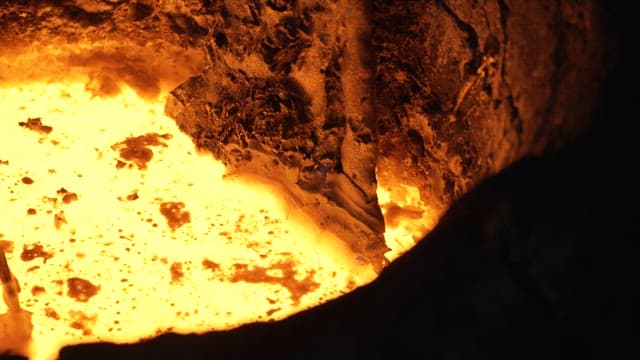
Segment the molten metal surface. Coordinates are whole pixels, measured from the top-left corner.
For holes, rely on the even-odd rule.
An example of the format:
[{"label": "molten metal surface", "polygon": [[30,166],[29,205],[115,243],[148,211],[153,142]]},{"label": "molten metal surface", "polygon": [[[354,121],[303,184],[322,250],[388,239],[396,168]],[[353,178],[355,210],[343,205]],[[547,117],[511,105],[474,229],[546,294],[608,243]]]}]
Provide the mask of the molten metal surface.
[{"label": "molten metal surface", "polygon": [[[230,328],[249,322],[281,318],[338,296],[374,279],[372,268],[355,257],[335,238],[307,220],[294,203],[285,201],[269,187],[238,178],[224,177],[224,167],[209,155],[198,152],[189,138],[179,131],[173,120],[163,115],[164,96],[155,101],[143,100],[128,88],[108,98],[91,96],[83,81],[65,83],[29,83],[0,87],[0,182],[4,190],[0,195],[2,222],[0,240],[12,272],[22,289],[19,294],[21,307],[32,314],[33,328],[30,358],[37,359],[54,358],[62,345],[98,341],[132,342],[168,331],[187,333]],[[0,314],[11,312],[0,302]],[[0,353],[8,349],[0,340]]]}]

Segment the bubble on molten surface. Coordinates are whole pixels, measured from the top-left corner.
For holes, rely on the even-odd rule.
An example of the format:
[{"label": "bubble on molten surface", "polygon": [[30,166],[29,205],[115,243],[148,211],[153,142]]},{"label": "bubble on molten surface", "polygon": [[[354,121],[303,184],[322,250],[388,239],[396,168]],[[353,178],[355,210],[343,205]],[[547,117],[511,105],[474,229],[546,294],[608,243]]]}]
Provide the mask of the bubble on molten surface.
[{"label": "bubble on molten surface", "polygon": [[[0,238],[13,274],[19,280],[21,307],[33,315],[31,359],[52,359],[63,345],[98,341],[133,342],[165,332],[195,333],[234,327],[247,322],[278,319],[336,297],[374,279],[370,265],[360,263],[339,241],[306,219],[292,203],[285,203],[267,186],[224,176],[224,167],[209,155],[197,151],[190,139],[179,131],[173,120],[163,115],[164,96],[155,101],[143,100],[125,86],[119,94],[108,98],[96,97],[86,90],[85,83],[29,83],[0,87],[0,180],[4,190],[0,195],[2,223]],[[0,314],[7,312],[6,306],[0,302]]]}]

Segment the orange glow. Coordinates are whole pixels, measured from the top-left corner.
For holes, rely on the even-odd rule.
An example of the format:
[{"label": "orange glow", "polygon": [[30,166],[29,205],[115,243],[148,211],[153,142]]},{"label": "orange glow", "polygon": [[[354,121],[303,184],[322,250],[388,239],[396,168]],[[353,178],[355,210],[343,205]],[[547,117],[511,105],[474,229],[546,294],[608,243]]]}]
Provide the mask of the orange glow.
[{"label": "orange glow", "polygon": [[[163,115],[164,95],[155,100],[144,100],[125,85],[119,94],[107,98],[94,96],[86,88],[87,80],[70,82],[30,82],[0,86],[0,181],[4,190],[0,196],[2,221],[0,240],[10,268],[20,286],[21,315],[30,315],[34,327],[29,354],[32,359],[52,359],[63,345],[98,341],[133,342],[165,332],[196,333],[233,327],[249,322],[281,318],[341,295],[374,279],[371,265],[361,263],[338,239],[317,227],[298,210],[294,202],[283,202],[272,188],[244,179],[225,176],[223,166],[207,153],[198,152],[189,138],[180,132],[173,120]],[[9,324],[14,313],[0,301],[0,325]],[[0,353],[11,350],[0,341]]]},{"label": "orange glow", "polygon": [[386,244],[391,250],[385,254],[388,260],[393,261],[409,250],[430,231],[434,228],[440,216],[440,212],[435,208],[425,204],[420,195],[419,189],[415,187],[398,184],[391,184],[379,183],[377,189],[378,201],[384,217],[386,227],[384,236]]}]

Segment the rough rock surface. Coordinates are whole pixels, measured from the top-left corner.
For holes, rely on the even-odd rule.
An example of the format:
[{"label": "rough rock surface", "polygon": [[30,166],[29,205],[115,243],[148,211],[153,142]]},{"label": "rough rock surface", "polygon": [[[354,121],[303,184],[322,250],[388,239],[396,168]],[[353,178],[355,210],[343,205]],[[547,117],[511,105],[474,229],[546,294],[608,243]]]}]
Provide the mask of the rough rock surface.
[{"label": "rough rock surface", "polygon": [[375,1],[374,21],[376,25],[374,44],[378,58],[377,91],[376,109],[379,131],[378,179],[383,183],[403,183],[417,186],[425,200],[432,204],[446,206],[483,179],[497,172],[521,157],[561,146],[577,135],[588,123],[597,95],[594,85],[601,74],[602,44],[598,6],[596,1],[557,1],[489,0],[474,1],[442,0],[432,1],[410,0],[404,2]]},{"label": "rough rock surface", "polygon": [[213,43],[208,46],[212,65],[202,74],[193,78],[173,91],[166,105],[166,113],[175,118],[182,130],[191,135],[198,146],[212,151],[214,155],[223,161],[231,173],[248,173],[278,182],[298,200],[301,207],[323,225],[347,241],[353,251],[364,256],[380,270],[385,260],[384,223],[377,199],[375,171],[377,151],[374,105],[374,61],[368,39],[370,33],[369,12],[365,1],[342,1],[284,2],[278,5],[271,1],[257,1],[225,7],[220,13],[224,21],[216,30]]}]

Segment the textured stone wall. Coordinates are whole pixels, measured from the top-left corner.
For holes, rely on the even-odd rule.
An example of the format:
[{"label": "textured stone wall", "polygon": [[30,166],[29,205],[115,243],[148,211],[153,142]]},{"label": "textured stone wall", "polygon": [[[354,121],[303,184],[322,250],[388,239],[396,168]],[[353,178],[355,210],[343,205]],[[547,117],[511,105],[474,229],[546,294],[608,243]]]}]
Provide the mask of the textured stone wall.
[{"label": "textured stone wall", "polygon": [[379,177],[380,181],[414,184],[431,203],[447,205],[481,180],[497,172],[521,157],[561,146],[578,134],[587,124],[592,107],[598,96],[594,87],[600,74],[602,43],[596,1],[541,1],[511,0],[450,1],[421,1],[375,1],[374,21],[377,29],[374,44],[378,58],[377,89],[377,115],[380,136]]}]

